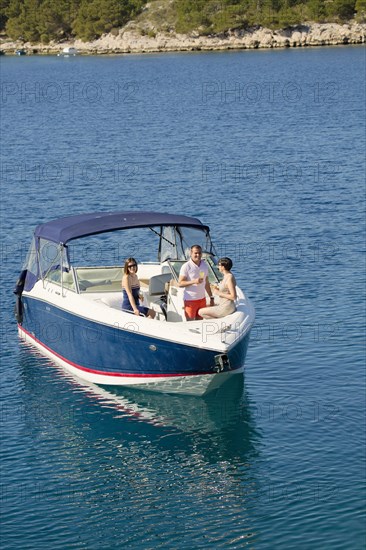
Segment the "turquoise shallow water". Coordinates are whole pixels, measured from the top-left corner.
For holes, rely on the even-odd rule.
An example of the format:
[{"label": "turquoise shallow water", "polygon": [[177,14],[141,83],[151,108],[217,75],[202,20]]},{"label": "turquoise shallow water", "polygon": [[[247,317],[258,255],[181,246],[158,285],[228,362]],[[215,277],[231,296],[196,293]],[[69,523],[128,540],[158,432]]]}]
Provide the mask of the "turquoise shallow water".
[{"label": "turquoise shallow water", "polygon": [[[365,463],[364,203],[365,167],[365,51],[361,46],[296,50],[68,58],[1,58],[2,249],[1,472],[1,544],[4,549],[74,548],[79,549],[151,548],[360,549],[364,547]],[[248,353],[244,380],[206,398],[173,397],[130,390],[85,386],[18,341],[13,314],[13,289],[35,224],[60,216],[85,211],[135,208],[179,212],[199,217],[210,226],[220,254],[233,257],[235,275],[255,304],[257,316]],[[125,251],[117,249],[116,260],[123,261]],[[131,252],[139,257],[138,243]]]}]

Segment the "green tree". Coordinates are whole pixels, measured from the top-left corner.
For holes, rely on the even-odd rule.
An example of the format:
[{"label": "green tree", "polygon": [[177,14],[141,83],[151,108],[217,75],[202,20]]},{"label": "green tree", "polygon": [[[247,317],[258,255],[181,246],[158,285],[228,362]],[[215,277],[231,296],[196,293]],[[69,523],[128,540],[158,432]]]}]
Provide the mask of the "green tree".
[{"label": "green tree", "polygon": [[[175,15],[175,27],[178,32],[188,33],[195,30],[202,34],[225,32],[229,29],[245,27],[249,25],[261,25],[273,28],[300,23],[309,19],[316,21],[337,21],[351,19],[357,14],[357,19],[362,21],[366,20],[366,0],[167,0],[169,6],[172,28]],[[59,40],[71,36],[75,36],[84,40],[92,40],[115,28],[119,28],[138,15],[147,0],[0,0],[0,30],[4,29],[11,38],[47,42],[52,39]]]},{"label": "green tree", "polygon": [[8,12],[10,15],[6,24],[6,31],[9,36],[14,39],[18,39],[20,38],[24,40],[33,42],[38,41],[40,37],[37,29],[38,15],[40,2],[37,0],[24,0],[24,2],[10,2]]},{"label": "green tree", "polygon": [[327,13],[333,18],[343,20],[348,20],[353,18],[355,14],[355,0],[333,0],[327,4]]},{"label": "green tree", "polygon": [[315,21],[321,21],[324,19],[326,12],[324,0],[309,0],[307,4],[307,6],[308,18],[309,18]]},{"label": "green tree", "polygon": [[8,19],[8,10],[9,8],[10,0],[0,0],[0,31],[2,31],[5,29],[6,23]]},{"label": "green tree", "polygon": [[40,7],[37,28],[39,34],[42,42],[47,42],[52,39],[60,39],[68,37],[71,35],[72,25],[72,14],[78,6],[69,0],[59,0],[56,2],[53,0],[44,0]]},{"label": "green tree", "polygon": [[139,13],[146,0],[94,0],[90,1],[84,0],[0,0],[0,23],[10,37],[16,39],[20,37],[32,42],[40,41],[47,42],[52,39],[59,39],[70,36],[73,34],[87,40],[97,37],[113,28],[122,26],[132,17]]},{"label": "green tree", "polygon": [[126,24],[130,18],[138,13],[145,2],[138,0],[93,0],[90,2],[87,0],[83,0],[79,8],[77,16],[72,24],[73,32],[79,37],[84,40],[91,40],[99,37],[104,33],[108,32],[115,27],[120,27]]},{"label": "green tree", "polygon": [[222,9],[210,10],[209,16],[213,32],[222,32],[228,29],[232,29],[245,27],[248,22],[248,15],[250,12],[251,5],[250,0],[239,1],[241,2],[228,2],[220,4]]},{"label": "green tree", "polygon": [[366,0],[356,0],[355,9],[357,13],[357,19],[362,22],[366,21]]},{"label": "green tree", "polygon": [[210,25],[210,21],[206,13],[208,3],[204,0],[179,0],[174,4],[177,12],[177,18],[176,31],[183,33],[187,33],[200,27],[204,27],[208,28]]}]

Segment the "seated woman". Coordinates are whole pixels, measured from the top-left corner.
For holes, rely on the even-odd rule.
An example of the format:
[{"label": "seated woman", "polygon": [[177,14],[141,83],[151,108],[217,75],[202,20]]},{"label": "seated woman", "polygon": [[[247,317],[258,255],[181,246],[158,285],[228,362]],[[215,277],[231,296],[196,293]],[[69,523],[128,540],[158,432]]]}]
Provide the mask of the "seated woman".
[{"label": "seated woman", "polygon": [[236,281],[234,276],[231,272],[232,266],[232,259],[225,257],[219,260],[218,264],[219,272],[223,275],[223,279],[218,286],[216,285],[212,285],[212,292],[214,295],[219,297],[219,301],[218,305],[202,308],[199,310],[198,314],[204,319],[218,318],[223,317],[232,313],[236,310],[235,302],[237,298],[236,289]]},{"label": "seated woman", "polygon": [[135,258],[129,258],[125,261],[124,268],[124,273],[122,279],[123,298],[122,307],[123,310],[127,310],[132,312],[138,316],[142,313],[144,315],[150,318],[155,318],[155,311],[140,305],[140,300],[143,301],[143,296],[140,292],[140,283],[137,274],[138,267]]}]

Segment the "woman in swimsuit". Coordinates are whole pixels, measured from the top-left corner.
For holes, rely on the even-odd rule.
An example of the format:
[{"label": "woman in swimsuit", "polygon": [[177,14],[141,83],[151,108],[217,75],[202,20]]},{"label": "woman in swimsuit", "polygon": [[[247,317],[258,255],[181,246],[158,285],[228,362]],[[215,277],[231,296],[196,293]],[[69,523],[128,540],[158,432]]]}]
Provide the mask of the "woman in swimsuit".
[{"label": "woman in swimsuit", "polygon": [[141,314],[150,318],[155,318],[155,311],[140,305],[140,301],[143,301],[143,296],[140,292],[140,283],[137,274],[138,267],[135,258],[129,258],[125,261],[124,268],[124,273],[122,279],[123,298],[122,307],[123,310],[127,310],[132,312],[138,316]]},{"label": "woman in swimsuit", "polygon": [[232,266],[232,259],[225,257],[219,260],[218,265],[219,270],[223,277],[222,281],[220,282],[218,286],[214,285],[212,287],[212,292],[214,295],[219,297],[219,301],[218,305],[202,308],[198,312],[202,318],[206,319],[223,317],[232,313],[236,310],[235,302],[237,298],[236,289],[236,281],[234,276],[231,272]]}]

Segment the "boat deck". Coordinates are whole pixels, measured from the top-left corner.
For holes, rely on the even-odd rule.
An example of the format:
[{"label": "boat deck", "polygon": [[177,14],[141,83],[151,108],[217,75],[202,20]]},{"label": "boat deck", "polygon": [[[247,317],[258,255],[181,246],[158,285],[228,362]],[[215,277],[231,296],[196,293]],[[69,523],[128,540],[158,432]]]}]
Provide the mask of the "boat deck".
[{"label": "boat deck", "polygon": [[[138,275],[140,283],[141,292],[144,298],[141,304],[156,311],[156,321],[181,322],[187,322],[184,313],[183,289],[178,287],[177,278],[180,266],[183,262],[179,261],[174,267],[174,275],[168,265],[156,263],[147,264],[139,264]],[[67,291],[76,292],[87,299],[116,310],[122,310],[122,284],[123,268],[119,266],[105,267],[76,267],[62,274],[62,282],[59,270],[48,273],[47,279],[61,286]],[[238,288],[239,299],[241,292]]]},{"label": "boat deck", "polygon": [[[162,273],[162,268],[160,264],[140,264],[138,272],[141,292],[144,296],[143,305],[152,309],[156,312],[156,319],[163,321],[185,321],[183,310],[182,294],[177,287],[176,282],[171,272]],[[123,271],[122,267],[99,267],[97,268],[74,268],[74,275],[70,272],[63,274],[63,286],[69,290],[75,290],[75,277],[81,294],[93,301],[104,304],[113,309],[122,310],[122,282]]]}]

